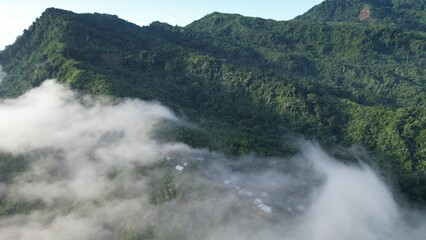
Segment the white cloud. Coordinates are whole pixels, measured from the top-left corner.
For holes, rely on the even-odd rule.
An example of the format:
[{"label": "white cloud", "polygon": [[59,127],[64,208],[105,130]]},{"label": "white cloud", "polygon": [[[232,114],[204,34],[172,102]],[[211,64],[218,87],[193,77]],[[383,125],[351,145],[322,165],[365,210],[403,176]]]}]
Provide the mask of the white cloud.
[{"label": "white cloud", "polygon": [[319,195],[312,204],[311,211],[307,225],[310,230],[311,239],[401,239],[400,232],[393,230],[402,228],[400,221],[402,217],[396,203],[393,198],[389,190],[377,176],[368,166],[354,167],[350,167],[337,162],[329,156],[317,146],[309,144],[303,145],[304,152],[304,156],[312,161],[317,169],[326,176],[325,184],[321,187],[321,191]]},{"label": "white cloud", "polygon": [[[338,162],[321,149],[317,144],[306,142],[300,143],[300,154],[287,159],[261,159],[250,156],[229,160],[221,154],[194,149],[180,143],[163,143],[151,138],[151,133],[158,122],[164,119],[179,121],[171,111],[157,103],[149,103],[139,100],[125,99],[114,103],[88,96],[81,96],[49,79],[40,86],[15,99],[10,99],[0,102],[0,151],[25,156],[29,163],[26,171],[16,175],[10,182],[0,184],[0,198],[18,204],[18,212],[0,217],[0,239],[56,239],[60,240],[77,239],[117,239],[144,234],[150,234],[162,239],[231,239],[348,240],[363,239],[370,240],[423,239],[426,232],[425,214],[419,211],[403,209],[396,203],[390,191],[375,173],[366,165],[349,166]],[[274,209],[272,216],[267,216],[253,204],[254,198],[260,198]],[[174,171],[175,161],[189,162],[189,166],[181,173]],[[235,169],[245,165],[262,167],[251,171],[239,171]],[[226,188],[222,182],[227,178],[240,187]],[[167,153],[174,153],[172,162],[161,160]],[[152,199],[156,194],[168,201],[154,203]],[[293,209],[290,214],[286,208],[280,208],[277,201]],[[296,211],[300,204],[307,208],[305,213]],[[200,155],[207,159],[203,163],[195,159]],[[254,197],[240,194],[250,190]],[[32,210],[19,212],[28,208]]]}]

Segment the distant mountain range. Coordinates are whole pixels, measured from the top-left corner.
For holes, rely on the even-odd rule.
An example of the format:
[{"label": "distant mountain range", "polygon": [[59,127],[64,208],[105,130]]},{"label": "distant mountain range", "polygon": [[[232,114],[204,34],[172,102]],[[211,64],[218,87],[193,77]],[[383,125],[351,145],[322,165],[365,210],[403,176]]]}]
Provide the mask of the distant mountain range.
[{"label": "distant mountain range", "polygon": [[383,174],[396,183],[407,197],[417,203],[426,203],[426,21],[425,2],[418,0],[327,0],[292,21],[281,22],[232,14],[213,13],[184,27],[174,27],[164,23],[155,22],[143,28],[112,15],[102,14],[79,14],[49,7],[13,44],[0,53],[0,63],[8,74],[0,86],[1,97],[14,97],[39,84],[46,79],[53,78],[73,88],[87,93],[120,97],[133,97],[149,100],[158,100],[201,128],[170,126],[164,135],[197,147],[207,147],[231,154],[255,153],[259,155],[282,155],[294,151],[286,143],[286,136],[291,133],[298,133],[317,139],[330,149],[337,144],[348,146],[357,143],[364,145],[372,152]]}]

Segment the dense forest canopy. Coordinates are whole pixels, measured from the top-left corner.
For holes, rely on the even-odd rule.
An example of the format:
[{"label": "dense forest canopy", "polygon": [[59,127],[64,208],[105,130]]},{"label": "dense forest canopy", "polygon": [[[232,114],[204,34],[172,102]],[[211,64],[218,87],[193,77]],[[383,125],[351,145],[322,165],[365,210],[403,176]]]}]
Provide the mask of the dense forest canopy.
[{"label": "dense forest canopy", "polygon": [[7,75],[0,86],[1,97],[15,97],[51,78],[83,92],[118,97],[134,97],[146,100],[158,100],[200,127],[169,126],[167,131],[173,132],[174,138],[196,147],[205,147],[236,155],[250,153],[265,156],[286,155],[295,150],[286,144],[286,137],[291,133],[299,133],[319,141],[331,150],[336,144],[346,146],[360,144],[367,147],[376,159],[375,163],[391,181],[397,184],[406,197],[420,205],[426,202],[426,63],[425,2],[412,0],[386,0],[352,1],[327,0],[294,20],[282,22],[231,14],[213,13],[184,27],[171,26],[165,23],[155,22],[145,27],[140,27],[112,15],[102,14],[80,14],[53,8],[47,9],[15,42],[0,53],[0,63]]},{"label": "dense forest canopy", "polygon": [[322,22],[327,21],[350,22],[361,22],[365,24],[377,24],[389,26],[390,25],[412,30],[417,30],[424,31],[426,28],[426,21],[424,17],[426,7],[426,3],[424,1],[414,0],[367,0],[363,1],[359,0],[328,0],[314,7],[304,14],[295,18],[301,20],[318,21]]}]

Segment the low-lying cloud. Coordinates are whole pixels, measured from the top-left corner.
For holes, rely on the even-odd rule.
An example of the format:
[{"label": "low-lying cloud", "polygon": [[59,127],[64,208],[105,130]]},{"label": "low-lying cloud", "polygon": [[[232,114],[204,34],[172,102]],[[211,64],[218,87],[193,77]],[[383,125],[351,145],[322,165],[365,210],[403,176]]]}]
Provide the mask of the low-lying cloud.
[{"label": "low-lying cloud", "polygon": [[[0,152],[25,159],[25,170],[16,173],[12,179],[0,184],[0,197],[2,204],[0,214],[0,239],[35,240],[44,239],[238,239],[344,240],[361,239],[423,239],[426,234],[425,213],[401,208],[395,201],[391,192],[371,168],[363,164],[348,166],[335,160],[314,143],[300,140],[300,153],[288,159],[260,159],[248,156],[230,160],[218,153],[192,148],[184,144],[163,142],[152,137],[160,121],[166,120],[178,123],[179,119],[169,110],[160,104],[131,99],[115,100],[102,99],[76,93],[49,79],[39,87],[31,90],[17,99],[3,100],[0,105]],[[240,163],[255,162],[262,165],[262,170],[253,168],[237,168]]]},{"label": "low-lying cloud", "polygon": [[0,84],[1,84],[3,80],[7,75],[4,71],[3,73],[3,68],[0,64]]}]

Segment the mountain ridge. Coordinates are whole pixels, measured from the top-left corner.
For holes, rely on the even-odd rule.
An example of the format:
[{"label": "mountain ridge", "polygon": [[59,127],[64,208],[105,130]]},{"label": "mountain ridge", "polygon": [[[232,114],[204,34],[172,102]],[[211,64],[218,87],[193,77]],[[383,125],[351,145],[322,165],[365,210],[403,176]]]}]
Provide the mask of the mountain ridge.
[{"label": "mountain ridge", "polygon": [[305,13],[295,18],[297,20],[306,20],[313,21],[330,22],[334,21],[339,22],[349,22],[371,24],[376,24],[397,26],[411,30],[421,31],[425,31],[426,27],[426,3],[421,1],[413,0],[331,0],[327,0],[315,6]]}]

